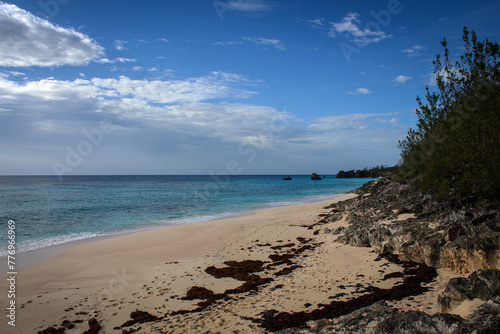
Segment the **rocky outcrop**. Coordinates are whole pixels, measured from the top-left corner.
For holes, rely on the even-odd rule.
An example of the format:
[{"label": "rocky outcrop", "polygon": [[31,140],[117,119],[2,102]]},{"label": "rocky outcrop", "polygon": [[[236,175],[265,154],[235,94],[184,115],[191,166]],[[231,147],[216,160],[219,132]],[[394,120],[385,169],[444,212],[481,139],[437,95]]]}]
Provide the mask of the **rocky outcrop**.
[{"label": "rocky outcrop", "polygon": [[286,178],[282,178],[282,180],[292,180],[292,178],[290,177],[284,177]]},{"label": "rocky outcrop", "polygon": [[491,204],[478,203],[474,197],[457,200],[452,198],[438,203],[431,194],[421,194],[408,184],[400,184],[383,178],[377,181],[371,181],[355,191],[361,196],[331,205],[332,213],[325,217],[326,222],[333,222],[344,217],[349,224],[337,240],[344,243],[359,246],[375,248],[379,253],[392,252],[398,254],[402,259],[423,263],[436,268],[446,267],[462,275],[480,269],[500,269],[500,214],[497,207]]},{"label": "rocky outcrop", "polygon": [[380,301],[367,307],[360,309],[349,314],[335,319],[324,319],[309,322],[309,329],[291,328],[277,332],[281,334],[337,333],[382,334],[419,334],[423,333],[436,334],[448,333],[453,334],[480,333],[500,333],[500,298],[496,298],[485,303],[478,308],[464,319],[458,315],[442,313],[437,313],[433,315],[418,311],[402,312],[388,306],[385,301]]},{"label": "rocky outcrop", "polygon": [[500,296],[500,270],[492,270],[484,269],[473,272],[468,278],[462,277],[453,278],[448,283],[447,288],[438,296],[438,303],[442,312],[447,312],[458,306],[465,300],[480,299],[485,301]]},{"label": "rocky outcrop", "polygon": [[314,173],[313,173],[311,177],[311,180],[321,180],[321,178],[318,174]]}]

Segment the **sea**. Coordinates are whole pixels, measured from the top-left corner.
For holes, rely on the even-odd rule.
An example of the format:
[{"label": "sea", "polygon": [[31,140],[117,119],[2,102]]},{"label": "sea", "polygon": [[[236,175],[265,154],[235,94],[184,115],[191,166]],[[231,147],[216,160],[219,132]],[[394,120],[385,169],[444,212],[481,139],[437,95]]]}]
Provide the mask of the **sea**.
[{"label": "sea", "polygon": [[[63,180],[53,176],[0,176],[0,256],[6,256],[8,248],[9,221],[15,221],[16,253],[27,252],[75,241],[176,225],[194,223],[244,214],[261,209],[322,201],[357,188],[370,179],[338,179],[330,175],[323,176],[322,180],[311,180],[310,175],[215,175],[193,176],[169,176],[65,176]],[[292,180],[281,180],[290,176]]]}]

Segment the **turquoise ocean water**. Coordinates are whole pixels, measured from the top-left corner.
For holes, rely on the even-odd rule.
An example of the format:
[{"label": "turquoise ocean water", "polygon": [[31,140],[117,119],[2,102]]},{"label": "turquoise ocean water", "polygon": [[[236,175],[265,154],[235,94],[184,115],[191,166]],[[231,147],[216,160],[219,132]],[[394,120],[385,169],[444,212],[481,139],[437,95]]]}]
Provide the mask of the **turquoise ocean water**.
[{"label": "turquoise ocean water", "polygon": [[[17,252],[31,251],[59,244],[106,235],[150,229],[160,227],[204,221],[244,213],[258,209],[319,201],[356,188],[370,180],[366,179],[337,179],[331,175],[320,181],[311,181],[309,175],[296,175],[240,176],[68,176],[61,181],[53,176],[0,176],[0,256],[6,255],[7,243],[8,220],[16,221]],[[282,177],[292,176],[293,181],[283,181]]]}]

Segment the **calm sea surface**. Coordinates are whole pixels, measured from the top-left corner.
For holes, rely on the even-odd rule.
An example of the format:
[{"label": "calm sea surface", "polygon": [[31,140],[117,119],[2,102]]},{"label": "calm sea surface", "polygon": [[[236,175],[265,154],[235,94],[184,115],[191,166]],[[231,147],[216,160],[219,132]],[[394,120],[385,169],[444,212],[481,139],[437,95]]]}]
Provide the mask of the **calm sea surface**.
[{"label": "calm sea surface", "polygon": [[[331,175],[320,181],[311,181],[310,176],[276,175],[268,176],[156,176],[66,176],[61,182],[55,176],[0,176],[0,255],[6,255],[7,243],[8,220],[16,221],[17,252],[24,252],[78,240],[104,235],[143,230],[159,227],[204,221],[264,208],[305,203],[323,200],[335,194],[344,193],[360,186],[370,180],[366,179],[337,179]],[[282,177],[292,176],[293,181],[283,181]]]}]

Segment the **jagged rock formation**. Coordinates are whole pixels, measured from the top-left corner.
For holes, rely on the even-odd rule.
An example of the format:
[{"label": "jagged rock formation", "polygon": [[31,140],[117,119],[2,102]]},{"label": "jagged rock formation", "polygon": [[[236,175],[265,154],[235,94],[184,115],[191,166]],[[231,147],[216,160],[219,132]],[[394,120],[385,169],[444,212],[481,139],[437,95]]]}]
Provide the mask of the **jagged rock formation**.
[{"label": "jagged rock formation", "polygon": [[276,332],[280,334],[289,334],[330,333],[345,334],[349,333],[364,334],[418,334],[422,333],[437,334],[447,333],[452,334],[481,333],[500,333],[500,298],[496,298],[485,303],[478,308],[464,319],[458,315],[442,313],[437,313],[433,315],[418,311],[401,312],[387,305],[385,301],[380,301],[367,307],[360,309],[349,314],[335,319],[324,319],[308,323],[311,329],[290,328]]},{"label": "jagged rock formation", "polygon": [[466,198],[459,201],[452,198],[442,202],[437,202],[432,195],[419,193],[408,184],[400,184],[383,178],[377,181],[371,181],[355,191],[361,196],[332,205],[336,212],[325,217],[326,222],[334,222],[344,217],[350,226],[342,230],[326,231],[340,235],[338,241],[352,245],[375,248],[379,253],[392,252],[398,254],[402,259],[426,264],[436,268],[446,267],[462,275],[480,269],[500,269],[500,213],[495,205],[478,203],[476,198]]},{"label": "jagged rock formation", "polygon": [[314,173],[313,173],[311,177],[311,180],[321,180],[321,178],[318,174]]},{"label": "jagged rock formation", "polygon": [[438,296],[438,303],[440,306],[441,312],[447,312],[459,305],[465,300],[481,299],[485,301],[495,297],[500,296],[500,270],[491,270],[483,269],[472,273],[468,278],[462,277],[453,278],[449,282],[445,290]]}]

